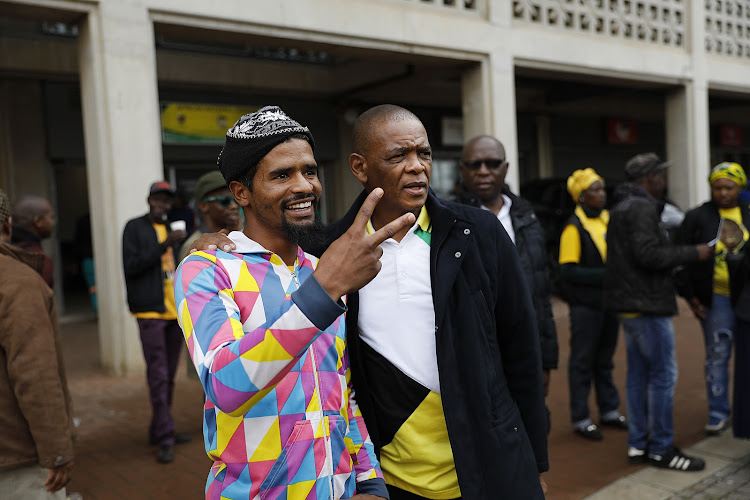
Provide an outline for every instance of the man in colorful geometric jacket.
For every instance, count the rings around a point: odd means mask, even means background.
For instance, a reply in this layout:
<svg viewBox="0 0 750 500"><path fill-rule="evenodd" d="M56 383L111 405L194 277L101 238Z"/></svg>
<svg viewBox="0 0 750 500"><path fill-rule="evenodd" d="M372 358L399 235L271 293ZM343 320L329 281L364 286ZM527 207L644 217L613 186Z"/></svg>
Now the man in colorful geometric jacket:
<svg viewBox="0 0 750 500"><path fill-rule="evenodd" d="M206 486L206 499L288 498L292 499L389 498L373 446L351 389L344 317L346 293L356 290L371 280L380 269L378 244L415 221L413 214L405 214L374 234L366 234L366 223L383 190L376 190L368 199L352 227L318 259L302 251L299 245L322 233L316 209L322 190L317 174L312 134L277 107L267 107L241 118L227 134L218 165L246 218L244 230L229 233L237 249L229 254L219 249L192 253L181 265L174 284L179 317L192 359L207 395L204 413L204 434L207 453L214 461Z"/></svg>

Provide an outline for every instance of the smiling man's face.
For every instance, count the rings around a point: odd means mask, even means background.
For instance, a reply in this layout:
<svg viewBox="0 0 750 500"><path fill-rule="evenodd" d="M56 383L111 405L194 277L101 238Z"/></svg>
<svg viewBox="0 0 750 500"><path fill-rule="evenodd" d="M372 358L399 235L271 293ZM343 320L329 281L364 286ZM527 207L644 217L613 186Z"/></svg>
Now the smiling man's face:
<svg viewBox="0 0 750 500"><path fill-rule="evenodd" d="M274 147L259 163L254 178L252 191L248 191L248 206L245 211L246 219L246 227L254 240L275 251L273 241L289 241L300 244L308 231L319 232L320 225L316 215L316 208L322 192L322 187L318 178L318 168L310 144L304 139L293 138Z"/></svg>
<svg viewBox="0 0 750 500"><path fill-rule="evenodd" d="M365 186L369 191L380 186L385 192L376 209L377 219L390 221L408 212L418 214L427 199L432 163L432 150L424 127L418 119L404 119L400 120L385 120L380 122L365 155Z"/></svg>

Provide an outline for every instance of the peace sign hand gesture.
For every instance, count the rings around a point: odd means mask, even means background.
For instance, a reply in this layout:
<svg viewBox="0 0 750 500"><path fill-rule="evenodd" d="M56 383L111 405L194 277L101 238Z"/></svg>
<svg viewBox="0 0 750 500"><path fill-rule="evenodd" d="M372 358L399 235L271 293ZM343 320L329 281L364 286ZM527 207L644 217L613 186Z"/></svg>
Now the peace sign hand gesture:
<svg viewBox="0 0 750 500"><path fill-rule="evenodd" d="M356 291L368 283L377 275L381 268L380 258L383 252L379 245L405 228L413 225L416 219L412 212L402 215L372 234L367 233L366 226L383 194L382 188L375 188L366 198L350 228L340 237L332 243L320 259L314 275L333 300L337 300L348 293Z"/></svg>

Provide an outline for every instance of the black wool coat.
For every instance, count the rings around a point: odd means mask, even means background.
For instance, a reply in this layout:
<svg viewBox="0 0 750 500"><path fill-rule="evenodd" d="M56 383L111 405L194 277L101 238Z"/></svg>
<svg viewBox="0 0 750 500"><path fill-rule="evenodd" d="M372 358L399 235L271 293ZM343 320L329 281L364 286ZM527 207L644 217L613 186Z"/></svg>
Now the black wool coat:
<svg viewBox="0 0 750 500"><path fill-rule="evenodd" d="M532 300L536 313L537 327L540 339L543 369L549 370L558 368L559 351L556 328L553 316L550 298L551 294L550 275L546 251L544 230L536 216L530 203L512 193L506 184L502 192L511 199L510 217L515 235L515 243L522 269L530 289ZM464 189L458 195L456 199L460 203L480 208L481 202L476 196Z"/></svg>
<svg viewBox="0 0 750 500"><path fill-rule="evenodd" d="M132 313L145 312L165 312L164 295L164 277L162 271L161 257L168 247L158 242L157 234L148 215L129 220L123 232L122 245L122 255L129 308Z"/></svg>
<svg viewBox="0 0 750 500"><path fill-rule="evenodd" d="M489 212L450 202L441 202L430 192L426 205L432 224L430 261L432 290L436 320L436 344L442 402L462 497L476 500L504 498L544 499L537 474L548 469L545 408L539 342L533 305L514 246L495 216ZM357 400L377 452L386 444L374 411L371 390L378 381L367 376L362 365L362 343L358 328L358 294L348 295L347 334L353 382ZM366 196L363 191L344 218L328 226L328 241L332 242L349 228Z"/></svg>
<svg viewBox="0 0 750 500"><path fill-rule="evenodd" d="M673 271L676 266L698 261L698 252L694 245L671 245L660 219L663 204L650 195L641 187L632 183L626 183L617 187L614 196L616 203L610 214L607 236L607 261L604 280L605 296L605 308L618 312L660 316L671 316L677 313L673 275Z"/></svg>

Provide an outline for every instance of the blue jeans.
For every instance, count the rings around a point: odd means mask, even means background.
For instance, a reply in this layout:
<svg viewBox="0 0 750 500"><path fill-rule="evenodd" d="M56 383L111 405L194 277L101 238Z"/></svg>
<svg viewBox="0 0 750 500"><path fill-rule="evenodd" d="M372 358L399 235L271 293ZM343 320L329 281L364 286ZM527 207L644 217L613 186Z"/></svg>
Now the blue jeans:
<svg viewBox="0 0 750 500"><path fill-rule="evenodd" d="M648 449L650 454L663 455L671 449L673 442L673 403L674 389L677 378L677 366L673 326L670 316L642 316L634 318L621 318L625 336L627 359L627 404L629 428L628 446L642 450Z"/></svg>
<svg viewBox="0 0 750 500"><path fill-rule="evenodd" d="M711 308L707 311L705 319L701 321L703 329L706 353L705 364L705 375L709 408L709 416L718 419L728 419L731 410L728 396L729 382L728 366L731 355L734 334L735 316L728 296L714 294Z"/></svg>

